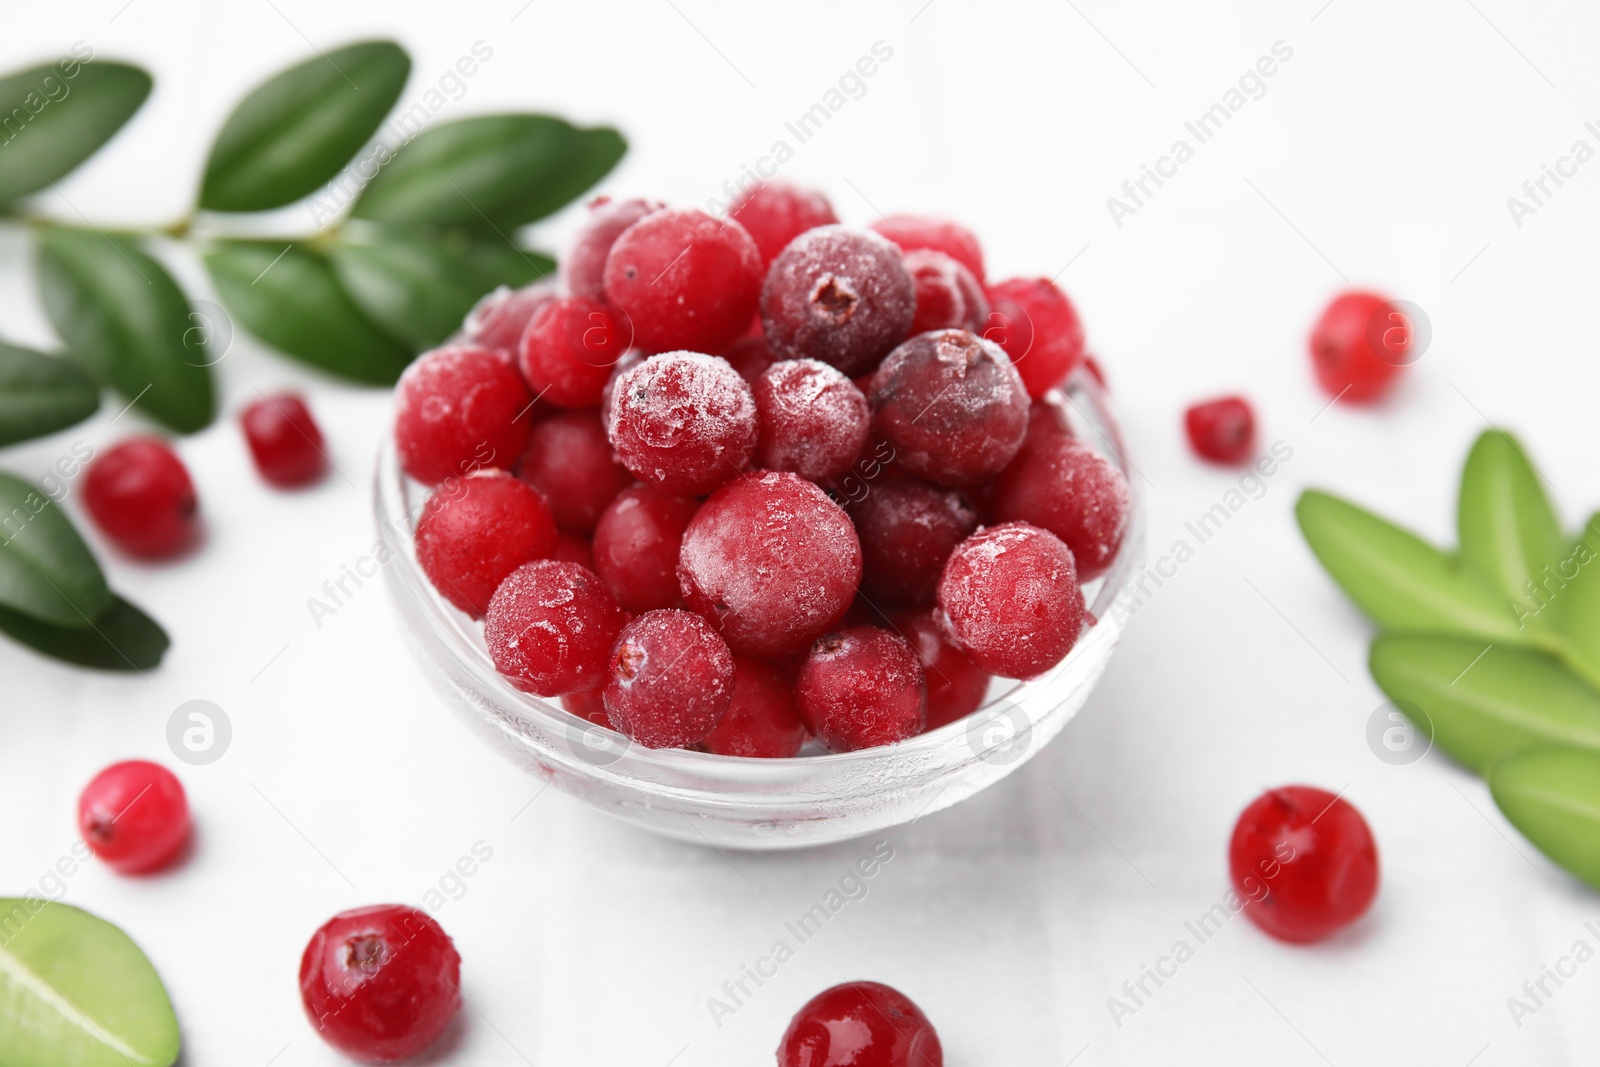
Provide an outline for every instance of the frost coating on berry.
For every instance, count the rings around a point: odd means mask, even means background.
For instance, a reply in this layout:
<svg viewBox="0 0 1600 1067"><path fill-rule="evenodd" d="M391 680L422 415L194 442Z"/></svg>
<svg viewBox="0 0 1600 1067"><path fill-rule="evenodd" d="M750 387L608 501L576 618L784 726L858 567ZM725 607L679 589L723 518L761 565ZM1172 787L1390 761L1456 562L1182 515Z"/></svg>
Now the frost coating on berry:
<svg viewBox="0 0 1600 1067"><path fill-rule="evenodd" d="M553 555L557 544L557 528L543 499L531 485L497 469L475 473L459 482L459 491L437 492L429 498L415 530L415 549L419 564L434 586L454 607L481 618L501 581L521 564Z"/></svg>
<svg viewBox="0 0 1600 1067"><path fill-rule="evenodd" d="M760 250L764 264L769 264L797 236L812 229L839 221L826 197L819 192L801 189L783 181L771 181L758 184L741 196L730 211L729 216L738 222L748 231Z"/></svg>
<svg viewBox="0 0 1600 1067"><path fill-rule="evenodd" d="M568 289L573 295L601 301L605 299L603 275L606 259L617 238L631 226L648 215L666 207L666 203L645 199L631 199L619 201L598 200L590 204L591 213L584 227L574 240L563 262L563 276Z"/></svg>
<svg viewBox="0 0 1600 1067"><path fill-rule="evenodd" d="M723 358L685 351L666 353L642 361L619 378L612 393L608 429L610 440L623 464L641 481L669 492L690 495L704 494L737 474L747 465L756 447L758 432L755 402L750 387Z"/></svg>
<svg viewBox="0 0 1600 1067"><path fill-rule="evenodd" d="M546 282L540 282L515 290L503 285L481 298L468 314L463 323L462 332L467 342L491 349L513 358L525 327L536 311L546 302L561 295L556 286Z"/></svg>
<svg viewBox="0 0 1600 1067"><path fill-rule="evenodd" d="M916 293L916 313L909 333L913 335L938 329L959 328L980 333L987 323L990 308L982 288L969 270L951 257L933 250L920 249L903 253L903 261L914 282Z"/></svg>
<svg viewBox="0 0 1600 1067"><path fill-rule="evenodd" d="M1054 534L1026 523L1014 522L980 530L957 548L946 564L938 590L937 620L979 668L1006 677L1026 679L1039 675L1063 659L1076 642L1083 623L1084 605L1072 553Z"/></svg>
<svg viewBox="0 0 1600 1067"><path fill-rule="evenodd" d="M712 731L729 707L734 692L735 662L724 640L699 616L683 610L666 609L647 612L623 627L611 652L609 673L603 689L604 706L612 727L648 748L680 747L696 743Z"/></svg>
<svg viewBox="0 0 1600 1067"><path fill-rule="evenodd" d="M518 688L549 698L592 687L603 677L610 649L626 618L597 576L575 563L542 560L520 566L501 583L490 602L485 624L485 640L496 668Z"/></svg>
<svg viewBox="0 0 1600 1067"><path fill-rule="evenodd" d="M990 507L1000 521L1023 521L1048 530L1062 540L1072 552L1080 581L1089 581L1105 572L1115 559L1124 538L1132 507L1132 492L1125 478L1109 461L1082 442L1059 435L1037 435L1019 454L995 482Z"/></svg>
<svg viewBox="0 0 1600 1067"><path fill-rule="evenodd" d="M760 422L756 462L762 468L790 471L814 481L827 481L849 470L867 440L870 417L866 398L850 380L831 366L813 359L776 362L751 384Z"/></svg>
<svg viewBox="0 0 1600 1067"><path fill-rule="evenodd" d="M460 477L481 466L512 468L521 452L528 433L530 396L518 372L493 350L471 344L439 348L421 356L405 370L396 388L394 432L400 463L408 475L429 486L453 476Z"/></svg>
<svg viewBox="0 0 1600 1067"><path fill-rule="evenodd" d="M716 219L695 209L665 209L646 216L618 236L607 257L604 278L606 300L630 318L639 347L656 352L676 350L719 351L741 337L755 314L759 300L763 263L755 242L736 221Z"/></svg>
<svg viewBox="0 0 1600 1067"><path fill-rule="evenodd" d="M878 235L834 225L811 230L794 239L772 263L762 290L761 310L766 336L775 359L814 358L853 375L869 369L906 336L915 315L915 287L895 247Z"/></svg>
<svg viewBox="0 0 1600 1067"><path fill-rule="evenodd" d="M816 640L800 669L796 684L796 697L803 718L812 726L820 743L831 752L843 752L896 743L922 732L925 720L925 683L921 661L903 636L876 626L854 626L828 634Z"/></svg>

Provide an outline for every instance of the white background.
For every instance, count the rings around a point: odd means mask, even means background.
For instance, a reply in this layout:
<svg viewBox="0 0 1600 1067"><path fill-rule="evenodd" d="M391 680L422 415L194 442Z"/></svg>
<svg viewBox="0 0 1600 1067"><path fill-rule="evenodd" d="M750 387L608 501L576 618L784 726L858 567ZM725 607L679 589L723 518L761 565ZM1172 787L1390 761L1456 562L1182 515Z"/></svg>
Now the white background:
<svg viewBox="0 0 1600 1067"><path fill-rule="evenodd" d="M149 952L174 996L190 1065L340 1063L303 1020L294 978L304 940L333 911L381 900L418 901L479 840L494 854L437 915L461 949L469 1008L443 1051L453 1063L666 1066L766 1063L793 1010L825 985L855 977L898 985L930 1014L952 1064L1492 1064L1573 1062L1600 1038L1600 963L1591 963L1518 1029L1505 1001L1583 937L1596 898L1539 856L1500 819L1480 782L1436 756L1396 768L1369 752L1364 727L1382 699L1363 666L1370 629L1319 570L1294 529L1291 506L1303 485L1325 485L1449 542L1459 462L1487 420L1522 434L1572 526L1596 500L1593 326L1600 163L1591 163L1518 229L1504 202L1600 118L1596 9L1498 0L967 4L954 0L787 5L681 0L628 4L316 3L304 0L8 4L0 68L55 58L78 40L153 70L158 87L126 131L38 208L67 221L160 223L187 212L211 137L242 92L284 64L367 35L393 35L416 57L408 103L481 38L495 54L440 117L536 108L624 128L633 147L603 191L704 204L881 39L894 55L783 171L826 190L847 222L897 210L949 212L982 234L994 275L1060 273L1107 368L1143 479L1155 555L1235 482L1187 454L1180 412L1194 398L1243 390L1294 458L1137 616L1102 685L1063 735L1012 778L960 806L889 834L895 860L735 1016L714 1027L705 1005L870 848L870 840L791 855L727 855L649 837L540 787L484 748L433 698L403 648L386 591L372 583L318 628L305 602L374 541L367 491L389 397L326 382L240 337L218 368L226 412L285 383L308 390L340 472L309 493L280 495L258 481L230 416L178 445L197 479L210 531L194 558L158 567L125 560L89 531L116 587L164 621L175 643L163 666L142 678L67 669L0 642L0 891L23 893L71 846L76 793L102 764L139 755L177 767L198 817L198 842L187 864L161 877L125 880L92 863L68 880L67 899L120 923ZM1236 918L1119 1028L1106 1004L1226 892L1225 845L1237 812L1265 786L1296 781L1345 791L1375 828L1384 880L1374 912L1346 934L1313 949L1279 945ZM1432 318L1433 345L1389 401L1371 410L1323 409L1304 351L1310 322L1346 279L1416 302ZM1281 39L1294 57L1144 208L1115 227L1104 203ZM177 765L163 739L168 714L194 697L217 701L233 719L233 747L208 767ZM23 235L0 230L0 336L47 345ZM140 424L111 402L94 422L0 454L3 468L36 478L81 438L100 449ZM181 249L169 261L197 294L211 295L202 271ZM578 217L569 210L532 234L557 249ZM287 233L310 225L303 208L279 219Z"/></svg>

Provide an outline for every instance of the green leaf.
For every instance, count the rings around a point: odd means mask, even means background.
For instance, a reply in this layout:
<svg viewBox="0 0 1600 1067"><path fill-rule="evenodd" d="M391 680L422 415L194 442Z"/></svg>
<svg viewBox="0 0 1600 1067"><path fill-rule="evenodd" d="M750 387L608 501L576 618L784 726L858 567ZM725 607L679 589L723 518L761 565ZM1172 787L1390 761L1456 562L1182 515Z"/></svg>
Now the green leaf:
<svg viewBox="0 0 1600 1067"><path fill-rule="evenodd" d="M68 360L0 342L0 446L52 433L78 423L92 415L100 406L100 390L98 384L80 368Z"/></svg>
<svg viewBox="0 0 1600 1067"><path fill-rule="evenodd" d="M171 641L156 621L129 602L112 593L110 605L85 628L71 628L52 625L0 607L0 631L45 655L81 666L114 671L140 671L158 666Z"/></svg>
<svg viewBox="0 0 1600 1067"><path fill-rule="evenodd" d="M37 487L8 474L0 473L0 606L56 626L82 630L111 603L111 595L99 565L61 507Z"/></svg>
<svg viewBox="0 0 1600 1067"><path fill-rule="evenodd" d="M1507 602L1507 609L1530 625L1548 629L1556 624L1555 613L1534 612L1540 606L1529 586L1546 591L1544 569L1565 555L1562 535L1554 511L1519 443L1506 432L1491 430L1482 434L1473 446L1463 470L1459 506L1460 556L1464 569L1481 578Z"/></svg>
<svg viewBox="0 0 1600 1067"><path fill-rule="evenodd" d="M107 142L141 106L151 90L152 78L140 68L110 61L82 62L75 46L74 55L0 79L0 191L0 205L39 190L68 174Z"/></svg>
<svg viewBox="0 0 1600 1067"><path fill-rule="evenodd" d="M384 228L364 236L339 241L330 251L331 262L346 290L376 323L418 352L434 346L459 329L466 314L484 294L503 284L518 288L539 277L553 276L554 261L537 253L521 252L496 234L479 239L459 230L438 234L406 229Z"/></svg>
<svg viewBox="0 0 1600 1067"><path fill-rule="evenodd" d="M178 1025L167 994L156 971L134 942L117 927L76 907L33 898L0 898L0 1039L0 1061L9 1067L168 1067L177 1059L180 1042Z"/></svg>
<svg viewBox="0 0 1600 1067"><path fill-rule="evenodd" d="M447 226L504 232L552 213L607 174L625 149L625 141L611 129L580 130L557 118L532 113L472 117L425 130L397 151L394 158L373 178L353 208L354 216L379 221Z"/></svg>
<svg viewBox="0 0 1600 1067"><path fill-rule="evenodd" d="M392 384L412 359L412 353L389 337L363 313L339 281L327 259L307 246L253 241L219 241L205 256L206 265L226 306L257 337L288 354L341 377L360 382L383 385Z"/></svg>
<svg viewBox="0 0 1600 1067"><path fill-rule="evenodd" d="M1565 611L1561 618L1567 637L1567 655L1573 666L1593 682L1600 684L1600 512L1591 518L1570 552L1557 566L1557 573L1565 578L1570 575L1568 587L1556 595L1566 598Z"/></svg>
<svg viewBox="0 0 1600 1067"><path fill-rule="evenodd" d="M205 332L196 330L188 301L167 270L129 238L51 226L39 231L39 280L45 308L57 331L89 370L158 421L179 432L192 432L210 424L216 410L209 364L221 356L212 354Z"/></svg>
<svg viewBox="0 0 1600 1067"><path fill-rule="evenodd" d="M1491 792L1502 813L1519 831L1552 860L1593 887L1600 888L1600 756L1592 752L1541 747L1520 753L1495 765L1488 777Z"/></svg>
<svg viewBox="0 0 1600 1067"><path fill-rule="evenodd" d="M279 73L255 89L233 111L214 143L202 184L200 206L210 210L235 212L267 210L295 202L329 182L371 137L398 98L411 69L410 59L399 45L386 41L367 41L314 57Z"/></svg>
<svg viewBox="0 0 1600 1067"><path fill-rule="evenodd" d="M1368 663L1374 680L1391 700L1410 702L1423 710L1430 721L1413 724L1431 734L1438 746L1457 761L1482 773L1506 755L1540 744L1557 743L1600 752L1600 695L1551 657L1533 650L1488 646L1478 639L1387 634L1374 639Z"/></svg>

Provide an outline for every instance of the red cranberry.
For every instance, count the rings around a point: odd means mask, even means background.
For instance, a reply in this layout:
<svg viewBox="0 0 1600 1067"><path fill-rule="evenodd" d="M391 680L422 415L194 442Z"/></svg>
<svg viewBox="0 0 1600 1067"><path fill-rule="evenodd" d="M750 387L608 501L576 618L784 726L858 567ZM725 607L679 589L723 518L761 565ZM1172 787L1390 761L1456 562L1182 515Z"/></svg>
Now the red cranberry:
<svg viewBox="0 0 1600 1067"><path fill-rule="evenodd" d="M541 696L558 696L592 687L604 676L612 643L626 618L597 576L577 564L544 560L525 564L506 577L493 596L486 614L485 639L495 667L517 687Z"/></svg>
<svg viewBox="0 0 1600 1067"><path fill-rule="evenodd" d="M981 669L1005 677L1027 679L1043 673L1063 659L1076 642L1083 623L1084 606L1071 550L1051 532L1025 523L1015 522L980 530L955 549L945 567L938 590L938 618L942 627Z"/></svg>
<svg viewBox="0 0 1600 1067"><path fill-rule="evenodd" d="M875 436L893 446L897 463L919 476L941 484L958 486L982 482L1000 472L1020 450L1028 424L1029 398L1007 355L993 344L963 330L946 330L923 334L908 340L888 356L874 377L870 396Z"/></svg>
<svg viewBox="0 0 1600 1067"><path fill-rule="evenodd" d="M269 484L286 488L304 486L319 480L327 468L323 436L303 399L294 393L264 398L246 407L240 415L241 426L257 469Z"/></svg>
<svg viewBox="0 0 1600 1067"><path fill-rule="evenodd" d="M768 265L797 236L812 229L839 221L826 197L819 192L801 189L782 181L772 181L758 184L738 198L729 215L749 232L760 250L763 266Z"/></svg>
<svg viewBox="0 0 1600 1067"><path fill-rule="evenodd" d="M195 541L199 532L198 497L186 467L167 444L155 438L131 438L116 445L89 464L84 500L91 517L108 538L132 555L150 558L166 557L182 551Z"/></svg>
<svg viewBox="0 0 1600 1067"><path fill-rule="evenodd" d="M909 332L914 335L936 329L959 328L980 332L988 323L989 305L981 286L965 266L943 253L929 250L918 250L903 253L903 261L914 282L916 293L916 314Z"/></svg>
<svg viewBox="0 0 1600 1067"><path fill-rule="evenodd" d="M700 617L687 611L666 609L646 612L623 628L611 652L610 672L602 692L608 717L615 729L648 748L681 747L698 742L711 732L728 708L734 692L735 662L724 640Z"/></svg>
<svg viewBox="0 0 1600 1067"><path fill-rule="evenodd" d="M599 301L584 297L559 297L546 301L531 318L519 344L519 367L532 392L556 407L574 409L597 407L613 367L630 343L628 324Z"/></svg>
<svg viewBox="0 0 1600 1067"><path fill-rule="evenodd" d="M663 202L641 199L617 201L600 198L590 204L590 215L585 226L572 243L563 262L563 275L568 289L573 295L595 300L605 300L604 269L609 253L617 238L635 223L647 216L666 207Z"/></svg>
<svg viewBox="0 0 1600 1067"><path fill-rule="evenodd" d="M403 905L377 905L340 912L317 930L306 946L300 965L300 991L307 1015L324 1040L347 1056L367 1062L390 1062L416 1055L435 1041L454 1018L460 1005L460 958L450 938L426 911Z"/></svg>
<svg viewBox="0 0 1600 1067"><path fill-rule="evenodd" d="M631 319L637 344L649 351L691 350L701 352L718 352L739 338L755 313L760 293L763 263L755 241L735 222L717 219L695 209L667 209L650 214L624 231L611 248L604 274L606 298Z"/></svg>
<svg viewBox="0 0 1600 1067"><path fill-rule="evenodd" d="M483 616L500 581L523 563L552 556L557 544L557 528L544 501L535 488L503 471L481 471L434 493L425 506L415 532L415 548L418 562L437 590L456 607L476 617Z"/></svg>
<svg viewBox="0 0 1600 1067"><path fill-rule="evenodd" d="M1075 434L1065 406L1049 396L1034 400L1030 408L1028 430L1024 440L1024 449L1033 447L1044 438L1073 438Z"/></svg>
<svg viewBox="0 0 1600 1067"><path fill-rule="evenodd" d="M96 856L121 874L142 874L159 870L175 860L190 837L191 821L185 793L179 780L167 769L149 761L133 760L113 764L97 774L83 790L78 803L78 826L83 839Z"/></svg>
<svg viewBox="0 0 1600 1067"><path fill-rule="evenodd" d="M954 644L937 624L932 610L924 608L897 613L891 623L916 652L924 670L927 698L925 733L963 718L983 705L991 676L979 668Z"/></svg>
<svg viewBox="0 0 1600 1067"><path fill-rule="evenodd" d="M786 758L797 755L808 735L795 706L792 679L783 667L773 662L734 655L735 670L732 702L716 727L702 742L706 750L714 754L758 758Z"/></svg>
<svg viewBox="0 0 1600 1067"><path fill-rule="evenodd" d="M972 232L958 223L929 216L892 215L873 223L871 228L894 243L904 251L931 250L949 256L966 267L980 284L985 281L984 261L980 244Z"/></svg>
<svg viewBox="0 0 1600 1067"><path fill-rule="evenodd" d="M1374 401L1386 393L1409 358L1412 341L1409 319L1384 297L1368 292L1347 292L1337 297L1324 311L1310 337L1310 350L1318 382L1328 394L1342 400L1356 403Z"/></svg>
<svg viewBox="0 0 1600 1067"><path fill-rule="evenodd" d="M534 424L517 473L543 494L559 527L568 533L589 534L610 500L634 481L626 469L617 463L604 429L594 411L559 412Z"/></svg>
<svg viewBox="0 0 1600 1067"><path fill-rule="evenodd" d="M751 384L760 426L755 460L760 467L793 472L814 481L825 482L848 471L867 441L870 417L866 398L850 380L833 367L815 360L802 359L774 363Z"/></svg>
<svg viewBox="0 0 1600 1067"><path fill-rule="evenodd" d="M1192 405L1185 413L1185 426L1189 440L1195 452L1203 458L1220 463L1234 464L1247 461L1252 454L1255 440L1255 423L1253 411L1247 401L1239 397L1225 397Z"/></svg>
<svg viewBox="0 0 1600 1067"><path fill-rule="evenodd" d="M697 501L638 485L620 493L603 512L595 529L594 544L595 571L625 610L639 612L682 606L683 601L676 572L683 535L699 506Z"/></svg>
<svg viewBox="0 0 1600 1067"><path fill-rule="evenodd" d="M522 450L528 434L530 397L520 374L491 349L468 345L439 348L417 358L403 374L396 389L395 437L401 465L410 476L429 486L484 466L512 468Z"/></svg>
<svg viewBox="0 0 1600 1067"><path fill-rule="evenodd" d="M611 724L604 707L603 684L592 689L568 694L560 698L562 706L571 713L596 725L611 728Z"/></svg>
<svg viewBox="0 0 1600 1067"><path fill-rule="evenodd" d="M915 315L915 287L894 247L874 234L828 225L805 233L791 242L772 263L762 290L761 309L767 340L776 359L814 358L833 366L852 376L869 369L906 336Z"/></svg>
<svg viewBox="0 0 1600 1067"><path fill-rule="evenodd" d="M612 405L617 383L621 377L646 358L645 354L637 349L631 349L623 353L613 368L603 391L599 410L602 427L609 427Z"/></svg>
<svg viewBox="0 0 1600 1067"><path fill-rule="evenodd" d="M1084 355L1083 366L1093 380L1104 390L1109 391L1109 384L1103 368L1098 360L1093 355Z"/></svg>
<svg viewBox="0 0 1600 1067"><path fill-rule="evenodd" d="M772 355L764 336L759 335L743 338L724 353L723 358L728 361L746 382L753 384L774 362Z"/></svg>
<svg viewBox="0 0 1600 1067"><path fill-rule="evenodd" d="M1087 445L1068 437L1040 437L1021 452L996 481L990 505L998 521L1024 521L1051 531L1071 548L1080 581L1088 581L1107 571L1119 551L1131 515L1132 497L1127 481L1113 465Z"/></svg>
<svg viewBox="0 0 1600 1067"><path fill-rule="evenodd" d="M820 743L831 752L843 752L895 743L922 732L925 724L925 683L920 659L903 637L887 629L873 626L854 626L819 637L800 667L795 694L803 717L812 726Z"/></svg>
<svg viewBox="0 0 1600 1067"><path fill-rule="evenodd" d="M647 359L620 377L613 392L608 427L612 444L623 464L641 481L668 492L690 495L705 494L740 472L747 465L757 443L758 430L755 404L750 387L724 359L692 352L673 352Z"/></svg>
<svg viewBox="0 0 1600 1067"><path fill-rule="evenodd" d="M1075 309L1065 294L1047 278L1028 279L1018 278L998 283L987 290L991 310L984 336L1000 345L1011 357L1031 397L1037 398L1066 379L1083 358L1083 329Z"/></svg>
<svg viewBox="0 0 1600 1067"><path fill-rule="evenodd" d="M943 565L955 547L975 530L978 518L958 492L911 478L871 486L865 496L848 506L862 547L863 563L862 589L868 596L895 604L914 605L932 603Z"/></svg>
<svg viewBox="0 0 1600 1067"><path fill-rule="evenodd" d="M595 570L593 547L590 539L581 535L559 532L556 546L548 558L555 560L576 563L590 570Z"/></svg>
<svg viewBox="0 0 1600 1067"><path fill-rule="evenodd" d="M1236 891L1245 903L1244 913L1271 936L1288 942L1307 943L1324 939L1363 915L1376 897L1379 877L1378 853L1368 824L1353 806L1331 793L1310 786L1287 786L1264 793L1243 810L1229 845L1230 875Z"/></svg>
<svg viewBox="0 0 1600 1067"><path fill-rule="evenodd" d="M735 652L758 656L780 656L799 652L843 614L853 598L861 573L861 550L849 516L817 486L790 473L761 471L748 474L722 487L703 504L686 531L680 553L679 576L687 604L718 628Z"/></svg>
<svg viewBox="0 0 1600 1067"><path fill-rule="evenodd" d="M463 336L469 343L494 350L509 359L514 359L524 330L535 312L545 303L559 296L558 288L548 283L540 282L515 290L503 285L483 297L468 314L463 324Z"/></svg>
<svg viewBox="0 0 1600 1067"><path fill-rule="evenodd" d="M778 1067L944 1067L940 1041L930 1021L908 997L893 988L877 982L857 981L837 985L810 999L794 1016L777 1050Z"/></svg>

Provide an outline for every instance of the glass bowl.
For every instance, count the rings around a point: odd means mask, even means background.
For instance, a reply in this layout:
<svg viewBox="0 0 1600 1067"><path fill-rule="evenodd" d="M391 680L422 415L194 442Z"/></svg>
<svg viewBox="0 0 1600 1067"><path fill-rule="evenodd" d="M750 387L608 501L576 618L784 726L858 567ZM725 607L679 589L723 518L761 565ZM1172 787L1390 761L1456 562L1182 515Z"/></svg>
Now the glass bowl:
<svg viewBox="0 0 1600 1067"><path fill-rule="evenodd" d="M1141 563L1143 508L1137 488L1126 539L1111 570L1084 588L1092 620L1068 656L1048 673L1025 682L996 679L983 706L969 717L895 745L839 754L820 752L784 760L729 757L678 749L647 749L563 710L557 702L517 690L497 673L486 650L481 625L438 596L416 561L411 534L429 490L401 473L391 436L381 449L375 481L375 510L380 539L387 550L386 581L400 609L404 634L424 672L448 705L517 765L602 811L667 836L728 849L785 849L825 844L883 830L955 804L1011 773L1046 745L1081 708L1109 661L1125 620L1111 607ZM1102 388L1082 369L1061 389L1076 433L1111 459L1135 486L1135 475Z"/></svg>

